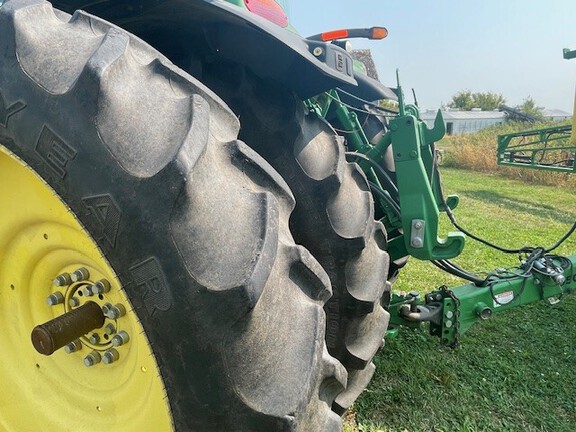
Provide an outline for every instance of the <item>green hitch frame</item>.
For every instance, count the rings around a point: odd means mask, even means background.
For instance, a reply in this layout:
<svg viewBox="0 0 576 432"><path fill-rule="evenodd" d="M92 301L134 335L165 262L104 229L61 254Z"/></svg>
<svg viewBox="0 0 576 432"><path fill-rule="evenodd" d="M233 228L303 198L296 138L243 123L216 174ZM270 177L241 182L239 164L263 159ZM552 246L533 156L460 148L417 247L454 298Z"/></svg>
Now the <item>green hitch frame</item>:
<svg viewBox="0 0 576 432"><path fill-rule="evenodd" d="M429 130L419 118L416 109L408 109L413 112L402 114L402 109L400 115L390 121L391 136L402 214L402 225L405 235L404 244L407 254L422 260L448 259L459 255L463 249L465 239L463 234L458 232L450 233L446 239L438 238L439 211L444 211L439 180L435 175L434 164L435 155L431 146L445 134L445 127L440 111L436 117L434 128ZM450 201L455 205L457 201L453 197Z"/></svg>
<svg viewBox="0 0 576 432"><path fill-rule="evenodd" d="M444 120L439 110L431 129L421 120L417 106L404 104L404 97L397 71L399 112L389 120L389 128L377 143L371 143L367 137L354 107L343 103L336 88L305 102L311 113L328 120L340 135L344 136L349 155L358 157L357 162L367 177L384 224L391 235L388 240L388 251L392 261L409 255L422 260L440 260L454 258L463 251L465 236L460 232L450 232L445 239L438 236L439 214L453 209L458 205L458 196L449 196L444 200L437 169L434 143L440 140L446 133ZM576 256L562 257L545 254L531 263L530 268L524 269L525 263L513 271L496 271L482 284L469 283L452 289L444 286L425 295L423 301L417 292L394 293L388 307L391 317L391 326L386 337L396 336L399 326L416 327L429 322L431 334L439 337L443 343L455 346L461 336L477 322L488 319L495 313L545 299L552 304L576 290ZM550 145L553 140L565 139L570 130L569 125L500 137L498 151L500 164L532 165L547 169L575 171L573 157L571 166L553 166L542 162L542 149L537 147L543 142L544 150L554 147L565 153L573 147ZM397 191L396 202L380 181L385 154L392 149ZM524 146L526 137L539 137L528 151ZM576 51L565 51L565 58L576 58ZM512 142L516 136L524 140L517 148ZM576 139L572 137L572 144L576 149Z"/></svg>
<svg viewBox="0 0 576 432"><path fill-rule="evenodd" d="M573 294L576 290L576 255L565 258L559 257L549 258L547 264L538 264L539 268L535 268L528 273L521 267L513 271L494 275L485 286L477 286L473 284L467 284L451 289L443 287L425 295L423 302L417 293L394 294L389 308L392 326L418 327L425 322L430 322L430 334L439 337L443 343L452 346L457 345L459 338L476 323L491 318L494 314L546 299L551 304L557 304L566 294ZM389 336L394 336L398 329L393 328Z"/></svg>
<svg viewBox="0 0 576 432"><path fill-rule="evenodd" d="M408 255L424 260L435 260L452 258L460 254L464 246L465 236L460 232L449 233L446 239L438 237L439 214L449 206L452 210L458 205L458 198L453 196L444 201L441 190L440 179L436 177L434 143L445 135L445 124L439 111L432 129L428 129L426 125L420 118L418 108L412 105L406 105L397 73L398 81L399 114L390 120L390 128L377 143L373 144L368 140L354 108L342 103L337 89L318 96L306 102L308 109L324 119L330 116L331 123L337 123L337 131L345 137L348 150L365 156L357 162L366 175L372 187L378 191L375 195L375 202L383 216L382 220L389 233L393 232L400 233L389 240L388 251L393 261ZM393 151L399 199L399 203L394 203L389 192L383 186L372 164L382 164L386 152L391 145Z"/></svg>

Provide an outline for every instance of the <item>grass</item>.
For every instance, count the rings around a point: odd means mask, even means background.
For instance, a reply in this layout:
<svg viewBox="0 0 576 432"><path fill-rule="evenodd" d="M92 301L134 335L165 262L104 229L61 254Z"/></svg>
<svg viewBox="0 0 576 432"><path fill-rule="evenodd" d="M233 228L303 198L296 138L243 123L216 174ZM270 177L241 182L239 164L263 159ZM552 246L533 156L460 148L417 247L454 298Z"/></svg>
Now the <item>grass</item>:
<svg viewBox="0 0 576 432"><path fill-rule="evenodd" d="M377 370L373 381L354 406L345 428L346 432L537 431L576 431L576 297L569 297L556 306L539 303L512 310L479 324L461 338L461 345L455 350L440 346L437 340L428 335L426 329L402 330L397 338L387 341L387 346L375 359ZM446 193L458 193L462 201L455 214L462 225L482 237L506 247L517 247L525 245L550 246L565 232L576 218L576 189L568 185L557 187L529 184L489 174L453 169L443 169ZM395 285L396 290L427 292L442 284L457 286L463 282L441 272L427 263L411 260ZM516 256L507 256L469 240L464 254L455 261L464 267L474 271L518 264ZM576 253L576 236L572 236L557 252L564 254ZM442 222L444 233L450 228L446 220Z"/></svg>

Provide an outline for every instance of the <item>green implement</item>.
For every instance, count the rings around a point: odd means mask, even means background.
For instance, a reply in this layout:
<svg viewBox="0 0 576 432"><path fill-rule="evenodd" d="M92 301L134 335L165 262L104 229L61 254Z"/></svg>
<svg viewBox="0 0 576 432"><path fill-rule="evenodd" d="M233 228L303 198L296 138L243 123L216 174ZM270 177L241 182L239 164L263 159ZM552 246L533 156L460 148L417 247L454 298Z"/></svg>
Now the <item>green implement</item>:
<svg viewBox="0 0 576 432"><path fill-rule="evenodd" d="M560 172L566 172L571 173L576 172L576 137L572 133L576 120L576 108L572 121L572 125L564 125L501 135L498 138L497 160L499 165L523 167ZM563 56L566 60L576 58L576 50L564 49Z"/></svg>
<svg viewBox="0 0 576 432"><path fill-rule="evenodd" d="M540 169L562 172L576 172L576 146L571 141L572 125L559 126L502 135L498 136L498 164L502 165Z"/></svg>

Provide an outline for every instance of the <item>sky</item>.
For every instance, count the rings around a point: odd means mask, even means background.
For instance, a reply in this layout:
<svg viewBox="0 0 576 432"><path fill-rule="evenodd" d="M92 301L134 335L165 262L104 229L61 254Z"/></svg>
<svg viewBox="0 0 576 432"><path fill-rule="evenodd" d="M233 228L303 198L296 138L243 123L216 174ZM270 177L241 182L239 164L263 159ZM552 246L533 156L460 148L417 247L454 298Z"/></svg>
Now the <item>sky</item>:
<svg viewBox="0 0 576 432"><path fill-rule="evenodd" d="M339 0L289 0L289 11L292 23L303 36L341 28L385 26L390 35L382 41L353 40L353 48L371 48L381 82L395 87L395 69L399 69L405 95L411 95L411 88L415 88L420 107L434 109L450 102L453 95L462 90L502 94L510 106L520 105L529 95L542 107L573 112L576 80L576 60L565 60L562 56L562 48L576 49L576 0L366 0L347 1Z"/></svg>

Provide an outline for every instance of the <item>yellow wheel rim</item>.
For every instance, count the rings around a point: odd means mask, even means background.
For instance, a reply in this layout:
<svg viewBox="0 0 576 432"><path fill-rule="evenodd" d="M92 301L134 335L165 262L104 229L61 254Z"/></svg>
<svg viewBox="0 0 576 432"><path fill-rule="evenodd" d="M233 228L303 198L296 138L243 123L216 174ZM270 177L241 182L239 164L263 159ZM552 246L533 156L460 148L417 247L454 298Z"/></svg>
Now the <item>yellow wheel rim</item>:
<svg viewBox="0 0 576 432"><path fill-rule="evenodd" d="M16 431L168 431L173 430L170 411L160 374L146 336L114 272L95 243L67 207L41 178L14 155L0 145L0 303L0 351L2 358L0 372L0 429L7 432ZM81 350L69 353L62 348L50 356L39 355L32 345L30 335L33 328L69 311L75 302L82 304L88 300L82 293L83 288L103 279L110 282L110 291L88 298L96 303L125 306L126 314L116 319L107 318L104 326L81 338ZM57 275L70 274L80 268L88 269L89 278L58 287L53 282ZM85 359L93 351L104 357L107 352L119 355L116 360L106 364L102 361L87 368ZM59 291L65 301L53 306L48 305L47 297ZM111 340L120 332L129 335L129 341L114 347ZM109 353L107 359L115 357Z"/></svg>

